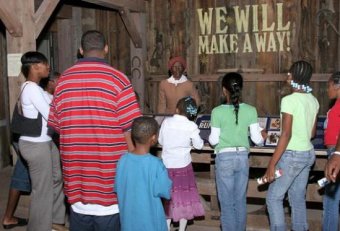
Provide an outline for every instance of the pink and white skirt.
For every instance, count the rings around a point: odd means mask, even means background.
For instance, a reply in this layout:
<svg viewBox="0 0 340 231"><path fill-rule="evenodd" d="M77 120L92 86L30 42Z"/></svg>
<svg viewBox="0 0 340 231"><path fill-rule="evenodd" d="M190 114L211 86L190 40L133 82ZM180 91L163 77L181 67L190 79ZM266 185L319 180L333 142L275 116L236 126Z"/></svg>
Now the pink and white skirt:
<svg viewBox="0 0 340 231"><path fill-rule="evenodd" d="M185 219L190 220L196 217L200 217L204 216L204 209L201 203L198 192L195 180L193 168L191 163L185 167L181 168L167 168L170 180L172 180L171 199L164 202L165 212L167 219L172 219L175 223L181 219Z"/></svg>

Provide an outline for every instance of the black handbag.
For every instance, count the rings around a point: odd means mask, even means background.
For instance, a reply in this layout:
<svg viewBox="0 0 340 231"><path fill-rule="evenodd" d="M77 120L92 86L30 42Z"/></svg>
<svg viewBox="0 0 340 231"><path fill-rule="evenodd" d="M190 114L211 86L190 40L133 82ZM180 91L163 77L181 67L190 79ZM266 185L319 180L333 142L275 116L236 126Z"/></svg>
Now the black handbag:
<svg viewBox="0 0 340 231"><path fill-rule="evenodd" d="M23 115L22 110L20 99L22 93L27 84L26 84L22 90L19 96L13 111L11 123L10 128L12 133L18 134L23 136L38 137L41 135L42 127L42 116L40 112L38 112L38 117L35 119L28 118Z"/></svg>

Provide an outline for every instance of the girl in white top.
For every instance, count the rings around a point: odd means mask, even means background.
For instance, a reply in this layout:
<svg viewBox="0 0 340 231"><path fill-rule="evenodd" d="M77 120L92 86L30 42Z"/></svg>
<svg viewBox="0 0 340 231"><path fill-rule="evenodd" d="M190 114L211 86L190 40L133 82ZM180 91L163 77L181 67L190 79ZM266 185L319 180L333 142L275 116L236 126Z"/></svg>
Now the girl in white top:
<svg viewBox="0 0 340 231"><path fill-rule="evenodd" d="M38 85L41 79L48 77L49 71L49 66L46 57L40 53L35 51L31 51L24 54L21 59L22 66L21 70L26 80L21 87L21 93L20 100L24 117L35 119L39 113L42 115L42 126L41 135L37 137L23 136L19 137L19 148L23 158L27 161L32 184L32 188L29 220L27 230L36 231L44 231L52 229L52 222L56 224L65 224L65 209L63 189L59 155L58 149L48 134L47 122L49 111L49 102L44 95L44 90Z"/></svg>
<svg viewBox="0 0 340 231"><path fill-rule="evenodd" d="M190 152L192 147L198 149L202 149L204 143L200 136L198 127L192 120L197 116L197 106L195 100L190 97L186 97L179 100L176 107L176 114L173 116L165 119L161 126L158 142L163 146L162 151L162 160L168 170L169 176L173 183L171 191L171 200L165 202L164 206L167 219L168 229L170 230L171 219L172 221L180 223L179 231L184 231L186 227L187 221L197 217L204 216L204 210L201 204L194 176L193 168L192 168Z"/></svg>

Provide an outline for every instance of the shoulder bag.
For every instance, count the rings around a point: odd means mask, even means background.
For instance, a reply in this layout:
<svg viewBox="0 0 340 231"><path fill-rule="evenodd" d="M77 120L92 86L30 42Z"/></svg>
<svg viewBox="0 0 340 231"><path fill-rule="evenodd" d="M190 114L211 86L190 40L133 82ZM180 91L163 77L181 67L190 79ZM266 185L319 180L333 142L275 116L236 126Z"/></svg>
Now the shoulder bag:
<svg viewBox="0 0 340 231"><path fill-rule="evenodd" d="M12 117L10 128L12 133L18 134L23 136L38 137L41 135L42 125L42 116L40 112L38 112L38 117L35 119L28 118L23 115L21 103L20 98L23 91L27 84L26 84L22 90L15 105Z"/></svg>

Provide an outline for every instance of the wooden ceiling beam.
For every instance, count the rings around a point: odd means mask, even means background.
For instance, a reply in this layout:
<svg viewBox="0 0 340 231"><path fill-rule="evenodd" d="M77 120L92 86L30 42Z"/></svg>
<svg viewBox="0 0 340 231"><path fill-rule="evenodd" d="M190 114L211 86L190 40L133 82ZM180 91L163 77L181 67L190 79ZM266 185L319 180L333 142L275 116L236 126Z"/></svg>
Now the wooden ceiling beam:
<svg viewBox="0 0 340 231"><path fill-rule="evenodd" d="M44 0L39 7L37 11L36 11L34 15L35 29L35 38L39 38L38 37L49 19L53 12L57 6L59 2L59 0Z"/></svg>
<svg viewBox="0 0 340 231"><path fill-rule="evenodd" d="M130 36L130 37L134 44L136 48L141 48L142 46L142 39L139 32L138 31L136 25L133 21L129 10L126 8L124 8L119 11L119 12L127 30Z"/></svg>
<svg viewBox="0 0 340 231"><path fill-rule="evenodd" d="M21 22L19 21L17 16L14 10L9 9L8 4L9 3L5 0L0 0L0 18L4 24L9 33L14 37L19 37L23 36L23 27Z"/></svg>
<svg viewBox="0 0 340 231"><path fill-rule="evenodd" d="M144 0L84 0L82 1L86 2L102 6L112 9L119 10L126 8L134 12L144 12L146 11L145 7Z"/></svg>

